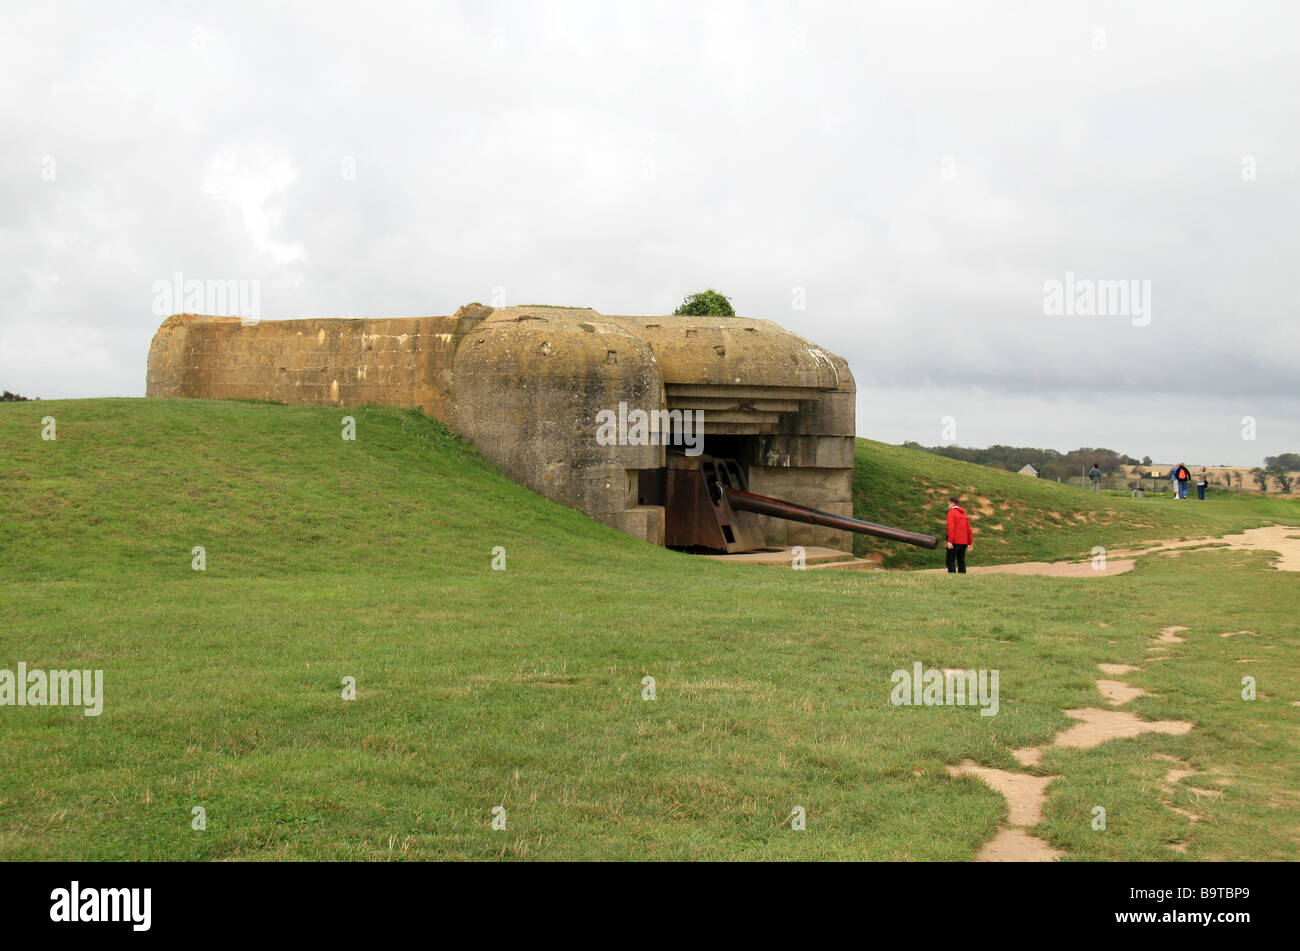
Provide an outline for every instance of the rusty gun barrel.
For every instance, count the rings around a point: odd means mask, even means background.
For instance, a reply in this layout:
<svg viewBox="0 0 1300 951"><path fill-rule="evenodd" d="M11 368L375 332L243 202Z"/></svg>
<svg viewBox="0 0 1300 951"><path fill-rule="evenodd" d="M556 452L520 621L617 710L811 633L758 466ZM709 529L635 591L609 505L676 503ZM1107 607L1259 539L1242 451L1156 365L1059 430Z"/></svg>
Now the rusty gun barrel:
<svg viewBox="0 0 1300 951"><path fill-rule="evenodd" d="M937 537L829 513L788 502L717 484L731 509L747 511L782 519L796 521L894 540L933 550L939 542Z"/></svg>

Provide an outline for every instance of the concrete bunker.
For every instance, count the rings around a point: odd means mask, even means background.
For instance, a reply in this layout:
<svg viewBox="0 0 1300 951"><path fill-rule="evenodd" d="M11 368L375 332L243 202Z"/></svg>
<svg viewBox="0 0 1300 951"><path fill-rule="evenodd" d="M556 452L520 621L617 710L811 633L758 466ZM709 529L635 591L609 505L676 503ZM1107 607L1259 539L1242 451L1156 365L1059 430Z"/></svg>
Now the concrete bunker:
<svg viewBox="0 0 1300 951"><path fill-rule="evenodd" d="M156 333L149 353L147 395L154 397L249 398L342 407L374 403L422 409L465 438L512 478L537 492L652 544L686 548L708 547L682 521L687 488L702 477L707 498L723 472L736 490L786 500L847 521L821 524L751 510L727 524L732 537L714 551L799 545L851 550L852 493L855 383L846 361L770 321L735 317L610 317L590 309L538 306L492 308L470 303L451 316L373 319L311 319L263 321L185 314L170 316ZM702 434L686 421L703 419Z"/></svg>

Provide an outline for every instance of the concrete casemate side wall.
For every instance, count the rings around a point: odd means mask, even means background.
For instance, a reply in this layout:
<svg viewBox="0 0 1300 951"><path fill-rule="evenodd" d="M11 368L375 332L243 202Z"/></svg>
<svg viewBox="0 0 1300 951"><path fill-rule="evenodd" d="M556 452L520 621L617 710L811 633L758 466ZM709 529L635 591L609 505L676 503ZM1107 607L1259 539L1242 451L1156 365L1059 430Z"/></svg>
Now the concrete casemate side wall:
<svg viewBox="0 0 1300 951"><path fill-rule="evenodd" d="M846 362L771 322L741 318L683 317L608 317L590 309L532 306L494 309L471 303L448 317L258 321L184 314L167 318L155 336L149 356L147 395L160 397L245 398L345 407L367 403L420 408L466 438L510 477L544 495L654 544L664 543L664 509L638 505L638 470L665 467L664 446L603 446L596 442L597 412L624 404L645 410L705 405L705 452L710 434L741 439L752 490L840 514L851 514L855 384ZM763 517L767 543L852 547L849 533Z"/></svg>
<svg viewBox="0 0 1300 951"><path fill-rule="evenodd" d="M510 308L497 311L466 336L455 357L452 390L457 424L483 453L515 480L544 495L655 544L663 544L663 510L637 507L637 470L661 468L667 463L665 446L602 446L595 440L598 413L624 402L630 407L660 408L664 405L664 390L655 356L649 345L590 311L555 308Z"/></svg>
<svg viewBox="0 0 1300 951"><path fill-rule="evenodd" d="M471 305L448 317L361 319L314 319L244 322L237 318L182 314L169 317L156 333L149 355L146 392L150 397L245 398L322 405L358 406L367 403L419 408L451 426L450 373L456 349L463 337L489 310Z"/></svg>

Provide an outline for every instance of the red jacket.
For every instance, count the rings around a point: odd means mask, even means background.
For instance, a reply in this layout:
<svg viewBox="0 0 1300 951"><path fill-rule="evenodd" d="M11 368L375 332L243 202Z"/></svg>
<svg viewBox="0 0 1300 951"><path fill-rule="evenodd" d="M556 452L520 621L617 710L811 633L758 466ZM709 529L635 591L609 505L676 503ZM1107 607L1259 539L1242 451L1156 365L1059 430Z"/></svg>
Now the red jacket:
<svg viewBox="0 0 1300 951"><path fill-rule="evenodd" d="M963 544L968 545L973 544L973 535L970 522L963 508L959 506L949 508L947 515L947 541L956 544Z"/></svg>

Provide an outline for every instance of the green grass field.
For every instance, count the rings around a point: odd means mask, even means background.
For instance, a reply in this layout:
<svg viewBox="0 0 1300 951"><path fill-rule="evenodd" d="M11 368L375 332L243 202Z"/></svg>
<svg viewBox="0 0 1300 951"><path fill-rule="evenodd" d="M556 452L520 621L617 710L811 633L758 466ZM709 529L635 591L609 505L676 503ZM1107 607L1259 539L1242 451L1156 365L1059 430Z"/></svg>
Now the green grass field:
<svg viewBox="0 0 1300 951"><path fill-rule="evenodd" d="M1269 521L1296 525L1300 502L1235 493L1210 493L1205 502L1190 500L1177 504L1170 496L1133 499L1127 491L1099 493L859 438L857 447L854 484L855 517L942 535L950 494L962 496L976 536L977 564L995 564L1031 560L1084 560L1095 545L1120 549L1146 540L1195 538L1234 532ZM927 567L935 564L935 553L866 536L855 536L856 553L881 552L885 567Z"/></svg>
<svg viewBox="0 0 1300 951"><path fill-rule="evenodd" d="M1270 569L1267 554L1211 550L1144 557L1132 573L1097 579L822 571L726 565L647 546L517 487L429 418L388 408L340 410L239 402L95 400L0 405L0 668L103 668L106 698L99 718L70 707L0 707L0 859L707 859L969 860L1006 818L1006 801L978 780L946 775L962 759L1018 770L1009 750L1046 742L1072 723L1061 710L1103 705L1094 683L1100 661L1144 666L1126 680L1151 692L1126 706L1146 719L1189 719L1194 730L1049 751L1037 772L1056 775L1037 834L1074 860L1293 859L1300 857L1300 674L1296 646L1300 575ZM1300 504L1240 496L1198 504L1101 496L862 440L858 451L858 515L935 532L950 489L986 497L995 514L976 516L976 562L1085 557L1093 546L1212 534L1268 523L1300 525ZM1000 670L1000 710L890 705L891 673L922 665ZM1165 663L1148 663L1146 649L1163 626L1190 627ZM1176 756L1203 773L1167 792L1159 753ZM937 566L942 553L882 548L892 564ZM1257 700L1240 698L1245 671L1259 679ZM343 414L356 416L356 442L339 438ZM41 440L41 417L57 418L57 440ZM807 831L788 827L793 807L807 809ZM1093 806L1107 808L1106 831L1091 828ZM505 547L507 570L491 570L494 546ZM194 545L206 549L206 571L191 569ZM657 699L641 699L645 676L656 678ZM356 678L356 699L343 700L342 678ZM506 829L491 828L493 807L505 807ZM206 830L191 828L193 807L206 810Z"/></svg>

